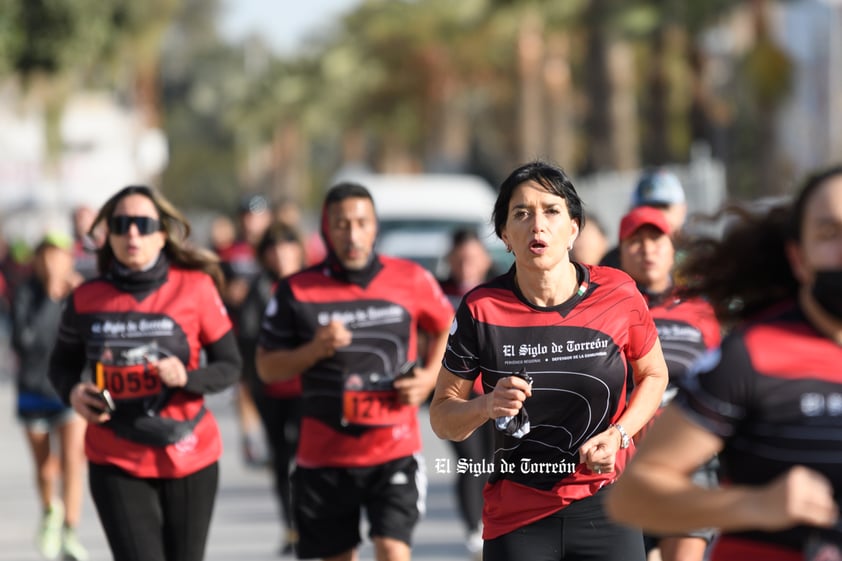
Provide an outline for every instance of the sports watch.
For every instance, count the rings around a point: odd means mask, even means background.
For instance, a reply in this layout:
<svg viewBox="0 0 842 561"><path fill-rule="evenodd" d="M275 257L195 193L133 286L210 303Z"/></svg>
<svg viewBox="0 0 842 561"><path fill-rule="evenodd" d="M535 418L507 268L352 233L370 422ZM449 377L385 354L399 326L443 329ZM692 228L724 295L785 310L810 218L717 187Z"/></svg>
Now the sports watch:
<svg viewBox="0 0 842 561"><path fill-rule="evenodd" d="M614 423L609 426L616 429L619 433L621 437L620 449L625 449L629 447L631 440L630 436L626 431L619 423Z"/></svg>

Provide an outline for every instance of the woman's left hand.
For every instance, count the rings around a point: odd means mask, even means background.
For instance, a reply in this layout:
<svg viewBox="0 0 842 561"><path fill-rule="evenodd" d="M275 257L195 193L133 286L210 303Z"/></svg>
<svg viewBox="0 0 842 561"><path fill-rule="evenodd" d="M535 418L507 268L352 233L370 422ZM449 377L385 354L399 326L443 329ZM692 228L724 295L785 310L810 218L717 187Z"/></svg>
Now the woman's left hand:
<svg viewBox="0 0 842 561"><path fill-rule="evenodd" d="M620 447L620 436L616 429L609 427L608 429L596 435L584 443L579 451L580 458L580 462L585 464L592 471L597 474L613 472L615 467L616 455Z"/></svg>
<svg viewBox="0 0 842 561"><path fill-rule="evenodd" d="M151 365L158 370L157 371L162 383L169 387L182 387L186 385L188 379L186 370L182 362L176 357L164 357Z"/></svg>

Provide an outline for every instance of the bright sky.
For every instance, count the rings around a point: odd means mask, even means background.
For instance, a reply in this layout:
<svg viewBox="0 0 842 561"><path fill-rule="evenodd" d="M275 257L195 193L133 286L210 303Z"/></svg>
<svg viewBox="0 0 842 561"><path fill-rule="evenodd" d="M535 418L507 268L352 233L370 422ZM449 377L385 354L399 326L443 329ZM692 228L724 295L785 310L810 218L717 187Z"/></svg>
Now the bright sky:
<svg viewBox="0 0 842 561"><path fill-rule="evenodd" d="M298 47L307 36L313 32L330 26L333 21L359 3L359 0L224 0L220 28L223 36L233 39L240 39L256 32L262 34L278 51L287 53Z"/></svg>

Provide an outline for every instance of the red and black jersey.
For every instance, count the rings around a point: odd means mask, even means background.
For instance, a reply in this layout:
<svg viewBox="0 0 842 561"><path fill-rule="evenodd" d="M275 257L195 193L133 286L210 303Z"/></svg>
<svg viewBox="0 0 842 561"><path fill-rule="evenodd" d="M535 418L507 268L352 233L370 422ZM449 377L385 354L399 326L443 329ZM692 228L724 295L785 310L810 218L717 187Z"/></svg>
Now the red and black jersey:
<svg viewBox="0 0 842 561"><path fill-rule="evenodd" d="M454 309L458 309L460 303L465 294L475 286L467 287L462 284L457 282L452 277L439 282L443 292L450 302ZM482 386L482 381L481 377L477 377L471 390L476 394L480 394L484 393L484 389Z"/></svg>
<svg viewBox="0 0 842 561"><path fill-rule="evenodd" d="M701 359L694 374L683 385L677 401L692 420L725 441L720 455L722 483L755 486L766 484L796 464L803 465L822 473L833 483L836 497L842 492L842 347L816 331L796 305L788 304L731 332L724 340L721 347ZM713 559L734 559L737 553L751 551L757 559L795 559L803 549L809 531L804 527L778 532L749 532L726 534L720 539ZM762 557L769 550L778 550L779 556Z"/></svg>
<svg viewBox="0 0 842 561"><path fill-rule="evenodd" d="M250 281L257 277L261 271L261 267L256 255L255 248L245 240L237 240L232 244L219 250L218 253L226 279L243 278Z"/></svg>
<svg viewBox="0 0 842 561"><path fill-rule="evenodd" d="M267 308L258 344L266 350L293 349L312 340L318 328L334 320L342 321L352 333L352 343L302 374L303 412L297 461L303 467L350 467L375 465L418 452L421 445L416 408L397 404L391 382L404 364L416 358L417 328L436 334L446 330L453 316L453 310L432 275L422 267L408 260L379 256L378 270L364 283L349 282L337 276L326 263L306 269L280 281L277 291Z"/></svg>
<svg viewBox="0 0 842 561"><path fill-rule="evenodd" d="M97 386L108 389L117 403L116 417L146 407L153 408L166 391L148 363L166 356L178 356L189 373L199 367L200 349L219 340L231 330L231 323L211 277L202 272L169 267L162 261L165 272L161 282L142 294L122 290L107 280L97 279L84 283L73 292L63 318L58 340L65 348L84 349ZM203 395L183 390L174 390L157 414L161 417L181 421L194 420L201 411L203 415L190 436L174 444L166 446L150 446L119 437L109 425L88 424L85 442L86 454L91 462L114 465L137 477L174 478L193 473L217 461L221 454L220 433L212 414L203 412Z"/></svg>
<svg viewBox="0 0 842 561"><path fill-rule="evenodd" d="M649 299L650 312L655 323L664 356L668 369L670 381L662 399L661 406L656 416L660 414L665 406L674 398L678 391L677 381L686 376L695 362L706 352L717 347L721 341L721 330L713 308L708 302L700 298L681 299L671 293L664 298L656 300ZM643 429L637 435L638 440L647 429ZM656 419L654 417L647 427Z"/></svg>
<svg viewBox="0 0 842 561"><path fill-rule="evenodd" d="M621 473L634 447L618 451L615 473L594 474L579 462L578 450L587 439L604 430L621 415L626 403L626 374L629 361L643 357L652 349L658 336L646 303L630 276L616 269L575 264L581 286L576 296L556 307L537 307L524 298L514 283L514 269L466 294L457 312L442 365L459 377L472 380L481 375L486 392L492 390L500 378L524 369L533 378L532 395L524 404L531 422L531 431L520 440L495 431L494 471L485 490L484 539L492 539L542 518L579 499L590 496Z"/></svg>

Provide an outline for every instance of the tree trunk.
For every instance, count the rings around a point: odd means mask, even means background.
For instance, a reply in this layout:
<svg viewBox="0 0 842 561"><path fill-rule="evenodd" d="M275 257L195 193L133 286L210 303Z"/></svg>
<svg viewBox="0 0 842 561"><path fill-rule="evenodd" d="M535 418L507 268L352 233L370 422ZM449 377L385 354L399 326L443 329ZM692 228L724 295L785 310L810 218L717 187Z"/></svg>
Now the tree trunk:
<svg viewBox="0 0 842 561"><path fill-rule="evenodd" d="M589 106L585 129L585 133L588 140L588 152L584 172L590 172L612 169L611 144L611 123L609 107L611 98L611 86L607 69L608 34L604 15L610 4L610 0L591 0L588 4L585 19L588 29L588 37L585 62L585 82Z"/></svg>
<svg viewBox="0 0 842 561"><path fill-rule="evenodd" d="M521 21L518 40L518 59L520 83L519 116L520 157L523 162L543 157L546 153L546 133L544 121L543 76L544 43L542 22L534 11L528 11Z"/></svg>
<svg viewBox="0 0 842 561"><path fill-rule="evenodd" d="M635 91L635 76L633 52L629 44L621 41L614 41L609 48L608 68L610 75L610 104L609 109L610 125L610 170L633 170L639 168L639 144L637 106Z"/></svg>
<svg viewBox="0 0 842 561"><path fill-rule="evenodd" d="M548 42L548 54L544 67L544 80L548 97L550 130L549 131L549 152L552 159L563 168L567 170L575 169L579 159L576 150L576 144L575 101L569 57L570 46L568 35L554 34Z"/></svg>

